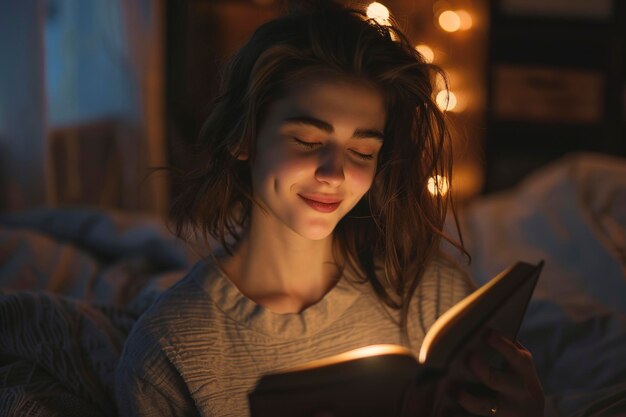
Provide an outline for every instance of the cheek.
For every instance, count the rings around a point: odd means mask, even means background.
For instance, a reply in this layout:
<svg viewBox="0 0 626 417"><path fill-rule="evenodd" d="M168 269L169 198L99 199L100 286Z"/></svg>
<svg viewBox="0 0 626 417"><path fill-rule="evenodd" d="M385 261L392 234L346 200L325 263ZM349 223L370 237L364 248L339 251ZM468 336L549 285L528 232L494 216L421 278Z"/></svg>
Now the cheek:
<svg viewBox="0 0 626 417"><path fill-rule="evenodd" d="M315 169L315 165L311 158L301 158L290 156L278 151L259 156L252 170L253 182L259 185L263 184L277 189L282 187L283 185L287 186L311 175L311 171Z"/></svg>
<svg viewBox="0 0 626 417"><path fill-rule="evenodd" d="M274 169L276 173L285 179L292 178L298 178L306 175L310 175L311 172L315 170L315 163L314 158L301 158L293 157L291 158L287 158L277 161Z"/></svg>
<svg viewBox="0 0 626 417"><path fill-rule="evenodd" d="M375 173L375 167L371 167L355 166L356 167L351 167L349 173L348 173L351 185L350 188L353 190L354 194L358 194L363 195L368 191L372 184Z"/></svg>

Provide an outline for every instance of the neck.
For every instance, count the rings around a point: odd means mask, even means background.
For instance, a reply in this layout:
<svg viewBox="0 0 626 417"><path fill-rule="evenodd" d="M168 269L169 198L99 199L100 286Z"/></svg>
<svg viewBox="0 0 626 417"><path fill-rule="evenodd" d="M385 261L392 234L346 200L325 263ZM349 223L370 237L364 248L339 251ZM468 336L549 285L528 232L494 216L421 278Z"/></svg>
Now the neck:
<svg viewBox="0 0 626 417"><path fill-rule="evenodd" d="M222 267L230 279L244 295L266 308L278 313L289 313L300 312L309 306L318 302L337 282L341 267L333 255L333 239L332 235L320 240L312 240L304 238L284 226L280 227L267 228L257 222L252 221L248 232L237 247L233 256L222 261Z"/></svg>

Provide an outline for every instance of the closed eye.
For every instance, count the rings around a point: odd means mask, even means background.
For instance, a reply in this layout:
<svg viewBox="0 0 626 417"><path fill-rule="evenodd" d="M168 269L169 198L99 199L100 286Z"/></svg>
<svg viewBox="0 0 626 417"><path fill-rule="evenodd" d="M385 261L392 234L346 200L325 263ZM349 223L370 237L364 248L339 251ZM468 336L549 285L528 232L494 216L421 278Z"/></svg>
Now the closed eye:
<svg viewBox="0 0 626 417"><path fill-rule="evenodd" d="M308 149L313 149L318 146L322 144L318 142L310 142L302 141L296 137L291 138L299 145Z"/></svg>
<svg viewBox="0 0 626 417"><path fill-rule="evenodd" d="M364 160L372 160L374 156L374 154L366 154L353 150L350 151L357 157Z"/></svg>
<svg viewBox="0 0 626 417"><path fill-rule="evenodd" d="M298 145L303 147L307 149L314 149L323 144L319 142L310 142L304 141L296 137L292 137L293 141ZM374 159L374 154L367 154L351 149L350 148L350 152L356 157L362 160L368 161Z"/></svg>

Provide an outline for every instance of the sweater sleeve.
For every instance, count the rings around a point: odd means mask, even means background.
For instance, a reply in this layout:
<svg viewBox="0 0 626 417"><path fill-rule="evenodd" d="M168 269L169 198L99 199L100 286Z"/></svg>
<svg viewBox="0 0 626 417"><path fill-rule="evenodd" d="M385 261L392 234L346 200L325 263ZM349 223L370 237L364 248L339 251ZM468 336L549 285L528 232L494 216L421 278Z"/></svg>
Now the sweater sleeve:
<svg viewBox="0 0 626 417"><path fill-rule="evenodd" d="M157 348L158 344L148 342L144 337L143 341L135 332L135 337L129 337L116 371L116 395L117 409L119 417L133 417L137 416L146 417L179 417L198 416L199 414L186 385L180 374L167 357L166 353Z"/></svg>

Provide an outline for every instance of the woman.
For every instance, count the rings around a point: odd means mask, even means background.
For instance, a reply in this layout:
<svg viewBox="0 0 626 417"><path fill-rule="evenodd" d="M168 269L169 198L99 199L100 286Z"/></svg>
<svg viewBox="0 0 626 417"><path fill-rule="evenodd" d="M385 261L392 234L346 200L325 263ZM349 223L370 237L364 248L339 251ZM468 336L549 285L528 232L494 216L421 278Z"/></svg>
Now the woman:
<svg viewBox="0 0 626 417"><path fill-rule="evenodd" d="M170 289L144 314L129 337L117 372L118 407L121 415L162 416L168 415L247 416L247 394L260 375L371 344L399 342L417 351L427 329L442 312L473 290L470 280L437 253L449 197L427 193L428 178L451 174L444 147L447 137L444 117L431 98L435 69L424 61L399 30L369 21L361 11L346 9L330 1L316 1L260 27L226 69L223 89L203 130L201 148L205 165L185 177L186 190L173 206L179 236L200 232L207 238L220 240L223 250L198 264L190 274ZM500 340L511 367L507 374L492 370L474 358L472 368L491 390L489 395L476 396L462 390L453 396L467 412L476 415L536 416L542 414L543 393L526 350Z"/></svg>

